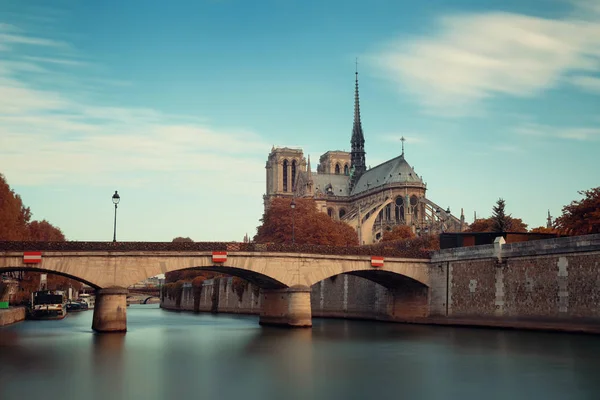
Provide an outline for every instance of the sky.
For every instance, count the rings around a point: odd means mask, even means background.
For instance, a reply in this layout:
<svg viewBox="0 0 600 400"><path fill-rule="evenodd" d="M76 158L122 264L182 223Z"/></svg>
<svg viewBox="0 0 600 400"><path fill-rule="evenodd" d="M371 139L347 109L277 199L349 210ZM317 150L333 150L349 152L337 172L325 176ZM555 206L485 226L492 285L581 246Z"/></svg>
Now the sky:
<svg viewBox="0 0 600 400"><path fill-rule="evenodd" d="M367 164L373 167L401 153L400 137L406 137L406 159L427 184L427 198L459 215L462 207L467 221L489 216L497 198L505 198L507 212L533 227L545 225L547 210L556 218L563 206L580 197L577 192L600 185L600 0L372 0L367 2L327 0L242 0L116 1L88 2L82 1L0 0L0 171L33 213L33 219L44 219L61 228L69 240L112 241L114 210L111 198L116 189L121 197L117 212L117 241L168 241L180 235L198 241L241 241L246 233L253 237L262 215L266 160L272 146L301 147L315 162L326 150L349 150L353 118L355 60L358 59L361 106Z"/></svg>

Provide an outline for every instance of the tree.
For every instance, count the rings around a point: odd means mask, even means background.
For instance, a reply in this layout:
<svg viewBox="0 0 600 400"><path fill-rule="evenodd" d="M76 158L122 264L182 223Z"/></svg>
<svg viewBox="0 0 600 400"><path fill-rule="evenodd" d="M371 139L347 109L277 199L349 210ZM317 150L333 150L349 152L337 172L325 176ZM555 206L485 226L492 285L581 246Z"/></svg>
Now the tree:
<svg viewBox="0 0 600 400"><path fill-rule="evenodd" d="M177 237L173 239L172 242L186 242L191 243L195 242L190 238L188 237Z"/></svg>
<svg viewBox="0 0 600 400"><path fill-rule="evenodd" d="M509 232L513 232L526 233L527 231L528 224L524 223L521 218L514 218L510 216L507 216L507 231Z"/></svg>
<svg viewBox="0 0 600 400"><path fill-rule="evenodd" d="M479 219L476 220L468 227L467 232L513 232L526 233L528 225L523 222L521 218L514 218L510 215L505 215L505 202L501 197L493 208L493 213L492 217Z"/></svg>
<svg viewBox="0 0 600 400"><path fill-rule="evenodd" d="M45 220L40 221L33 221L28 224L28 240L35 241L65 241L65 236L59 228L55 227L51 224Z"/></svg>
<svg viewBox="0 0 600 400"><path fill-rule="evenodd" d="M1 173L0 176L0 240L17 241L27 240L28 234L27 225L31 217L30 209L25 207L22 202L21 197L12 190Z"/></svg>
<svg viewBox="0 0 600 400"><path fill-rule="evenodd" d="M471 224L467 230L467 232L491 232L492 230L492 224L493 222L491 218L487 218L483 219L477 219Z"/></svg>
<svg viewBox="0 0 600 400"><path fill-rule="evenodd" d="M382 239L383 242L389 241L402 240L409 239L415 237L415 235L410 227L405 225L397 225L390 231L384 232Z"/></svg>
<svg viewBox="0 0 600 400"><path fill-rule="evenodd" d="M558 235L559 233L559 231L557 229L540 226L541 227L537 227L530 230L530 233L551 234L555 234Z"/></svg>
<svg viewBox="0 0 600 400"><path fill-rule="evenodd" d="M334 220L326 214L318 211L314 199L295 199L295 209L291 209L291 199L275 198L271 202L268 208L261 219L262 224L257 229L257 233L253 240L257 243L292 243L292 230L294 230L295 243L300 244L330 245L337 246L358 246L358 237L356 231L346 223Z"/></svg>
<svg viewBox="0 0 600 400"><path fill-rule="evenodd" d="M577 201L575 200L568 205L564 206L562 210L563 214L555 220L555 227L562 233L572 235L583 235L587 234L600 233L600 187L596 187L585 191L578 191L579 194L584 196L583 199Z"/></svg>
<svg viewBox="0 0 600 400"><path fill-rule="evenodd" d="M493 207L492 220L492 226L491 228L493 232L503 232L507 231L508 224L507 217L505 213L505 200L499 198L496 203L497 204Z"/></svg>

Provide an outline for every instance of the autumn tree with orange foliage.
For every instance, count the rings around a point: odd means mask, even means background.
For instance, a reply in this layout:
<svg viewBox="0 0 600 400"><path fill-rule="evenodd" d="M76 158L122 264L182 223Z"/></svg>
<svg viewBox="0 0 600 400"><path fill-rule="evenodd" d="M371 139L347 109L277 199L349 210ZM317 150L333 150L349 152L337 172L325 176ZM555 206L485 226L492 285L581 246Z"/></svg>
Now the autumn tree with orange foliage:
<svg viewBox="0 0 600 400"><path fill-rule="evenodd" d="M31 213L29 208L24 206L21 197L11 189L3 175L0 173L0 240L13 241L19 241L28 240L28 231L27 226L31 217Z"/></svg>
<svg viewBox="0 0 600 400"><path fill-rule="evenodd" d="M405 225L397 225L390 231L385 231L382 238L382 242L401 240L410 239L415 237L415 235L410 227Z"/></svg>
<svg viewBox="0 0 600 400"><path fill-rule="evenodd" d="M541 227L537 227L530 230L530 233L551 234L559 235L559 231L557 229L540 226Z"/></svg>
<svg viewBox="0 0 600 400"><path fill-rule="evenodd" d="M358 246L358 237L356 231L346 223L334 220L326 214L318 211L314 199L295 199L295 209L291 209L291 198L274 198L261 219L262 225L257 228L257 233L254 238L255 243L292 243L292 229L294 223L295 243L300 244L306 244L340 246Z"/></svg>
<svg viewBox="0 0 600 400"><path fill-rule="evenodd" d="M476 219L469 227L465 232L493 232L494 222L492 218L479 219ZM510 216L506 216L506 232L514 232L523 233L527 232L527 227L528 225L523 222L521 218L514 218Z"/></svg>
<svg viewBox="0 0 600 400"><path fill-rule="evenodd" d="M65 241L65 237L61 230L45 220L41 221L30 221L32 215L29 207L24 207L21 197L10 188L4 176L0 173L0 240L13 241ZM20 303L28 300L31 292L39 289L41 272L24 272L19 284L20 289L17 294L12 300L13 303ZM54 274L47 274L47 288L65 290L71 287L78 290L82 287L81 283L63 276Z"/></svg>
<svg viewBox="0 0 600 400"><path fill-rule="evenodd" d="M600 186L589 190L577 192L584 196L582 200L572 201L569 205L562 207L563 214L555 220L555 226L561 233L571 235L580 235L600 233Z"/></svg>

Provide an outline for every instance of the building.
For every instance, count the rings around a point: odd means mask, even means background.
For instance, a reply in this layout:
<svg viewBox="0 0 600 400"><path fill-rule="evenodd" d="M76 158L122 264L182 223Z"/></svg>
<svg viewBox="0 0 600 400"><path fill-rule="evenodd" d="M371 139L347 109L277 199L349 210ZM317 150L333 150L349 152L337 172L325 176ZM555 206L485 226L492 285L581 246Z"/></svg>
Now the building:
<svg viewBox="0 0 600 400"><path fill-rule="evenodd" d="M466 227L463 212L459 219L450 213L450 209L445 210L426 197L427 186L404 157L404 138L402 138L402 154L373 168L366 168L365 140L361 122L358 81L358 75L356 71L355 82L354 118L351 140L351 152L335 151L328 151L321 156L315 172L311 168L310 156L305 158L302 149L283 147L273 147L266 163L266 193L264 197L265 210L273 198L314 198L320 211L325 212L332 218L342 220L357 230L361 244L369 244L380 240L385 230L390 230L397 225L408 225L418 235L422 234L448 232L462 232Z"/></svg>

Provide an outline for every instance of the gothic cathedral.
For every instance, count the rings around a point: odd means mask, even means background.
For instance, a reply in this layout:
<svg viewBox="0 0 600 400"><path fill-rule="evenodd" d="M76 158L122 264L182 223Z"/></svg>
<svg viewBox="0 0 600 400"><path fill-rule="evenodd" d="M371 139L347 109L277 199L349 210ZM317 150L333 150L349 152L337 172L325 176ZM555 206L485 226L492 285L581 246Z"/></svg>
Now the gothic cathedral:
<svg viewBox="0 0 600 400"><path fill-rule="evenodd" d="M445 232L462 232L466 227L463 214L458 218L451 214L449 209L445 210L426 197L426 185L404 158L404 143L402 143L402 154L377 166L367 169L365 159L365 141L361 122L358 83L358 75L356 71L355 84L354 119L351 140L351 152L335 151L328 151L320 157L316 172L311 170L310 155L307 162L302 150L283 147L272 147L266 165L266 185L267 191L264 200L266 209L271 199L275 197L304 198L309 197L314 199L319 210L326 213L332 218L346 222L356 230L361 244L369 244L381 240L384 231L390 230L397 225L407 225L418 235Z"/></svg>

